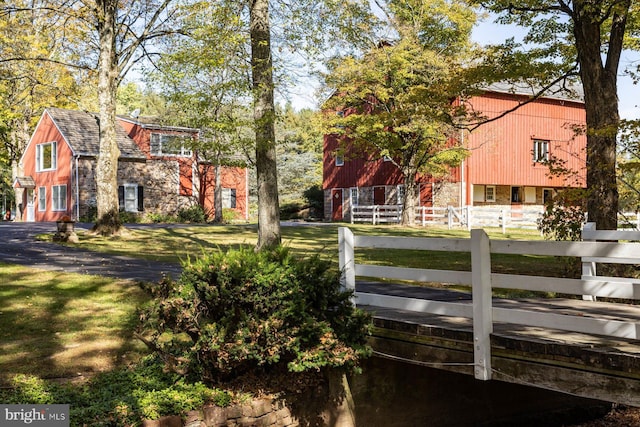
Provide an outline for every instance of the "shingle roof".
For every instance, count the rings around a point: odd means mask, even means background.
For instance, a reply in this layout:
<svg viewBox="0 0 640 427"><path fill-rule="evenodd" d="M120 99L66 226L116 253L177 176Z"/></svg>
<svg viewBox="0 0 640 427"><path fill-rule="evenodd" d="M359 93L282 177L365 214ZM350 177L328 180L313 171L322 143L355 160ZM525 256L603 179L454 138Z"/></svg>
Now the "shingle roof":
<svg viewBox="0 0 640 427"><path fill-rule="evenodd" d="M540 98L554 99L568 101L584 103L584 92L581 84L555 84L543 93ZM537 86L524 83L514 83L498 82L490 85L485 89L489 92L508 93L518 95L522 95L531 97L539 93L541 88Z"/></svg>
<svg viewBox="0 0 640 427"><path fill-rule="evenodd" d="M46 110L59 130L71 146L75 154L85 156L97 156L99 152L99 128L97 115L81 111L68 110L57 108L47 108ZM141 159L146 159L145 155L119 124L116 124L116 133L117 143L121 153L120 158Z"/></svg>

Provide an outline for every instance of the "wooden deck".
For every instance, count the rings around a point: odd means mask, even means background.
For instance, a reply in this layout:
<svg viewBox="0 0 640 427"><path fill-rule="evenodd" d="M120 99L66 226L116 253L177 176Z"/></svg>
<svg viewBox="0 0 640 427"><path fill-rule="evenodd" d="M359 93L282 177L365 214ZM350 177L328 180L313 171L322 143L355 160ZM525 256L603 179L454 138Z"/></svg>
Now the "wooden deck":
<svg viewBox="0 0 640 427"><path fill-rule="evenodd" d="M570 332L562 330L518 325L495 322L491 336L491 379L534 386L579 396L636 406L640 406L640 341ZM374 329L370 340L375 353L380 356L470 375L474 375L473 319L452 317L370 306L360 306L374 315ZM492 300L495 308L525 309L529 311L606 319L636 320L640 330L640 306L573 299L546 299ZM471 303L471 294L456 291L386 283L358 282L357 293L374 293L449 302Z"/></svg>

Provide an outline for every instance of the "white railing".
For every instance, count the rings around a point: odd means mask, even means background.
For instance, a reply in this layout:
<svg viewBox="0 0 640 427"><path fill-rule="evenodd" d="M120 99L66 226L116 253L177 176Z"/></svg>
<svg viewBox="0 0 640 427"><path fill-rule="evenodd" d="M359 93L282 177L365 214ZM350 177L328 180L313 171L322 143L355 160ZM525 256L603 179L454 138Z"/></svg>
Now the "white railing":
<svg viewBox="0 0 640 427"><path fill-rule="evenodd" d="M469 230L475 227L497 227L502 229L504 234L507 228L536 229L538 221L544 211L541 207L537 207L513 209L507 206L503 207L477 206L466 206L459 208L451 207L436 207L420 206L416 207L415 222L423 226L430 225L441 225L449 228L458 227L465 227ZM351 216L351 223L362 222L375 224L386 223L400 223L402 219L402 205L358 205L352 207ZM618 214L619 229L631 229L640 230L640 212L628 212Z"/></svg>
<svg viewBox="0 0 640 427"><path fill-rule="evenodd" d="M358 205L352 207L351 216L351 223L358 222L371 222L372 224L389 223L400 223L402 219L402 212L403 210L401 205Z"/></svg>
<svg viewBox="0 0 640 427"><path fill-rule="evenodd" d="M490 240L483 229L473 229L469 239L389 237L354 235L348 227L341 227L339 231L339 260L344 288L354 291L353 302L362 305L376 306L473 319L474 359L474 373L476 378L486 380L491 378L491 351L490 338L494 322L499 322L640 340L640 324L634 319L610 319L518 309L492 307L492 288L502 288L580 295L591 295L610 298L640 299L640 279L597 276L595 270L576 279L491 273L491 255L496 253L579 257L583 259L595 259L609 263L632 262L640 265L640 243ZM470 252L472 261L471 271L455 271L360 264L355 263L355 248L398 249L460 252ZM395 280L472 285L472 304L445 302L358 292L356 286L356 276L362 276Z"/></svg>

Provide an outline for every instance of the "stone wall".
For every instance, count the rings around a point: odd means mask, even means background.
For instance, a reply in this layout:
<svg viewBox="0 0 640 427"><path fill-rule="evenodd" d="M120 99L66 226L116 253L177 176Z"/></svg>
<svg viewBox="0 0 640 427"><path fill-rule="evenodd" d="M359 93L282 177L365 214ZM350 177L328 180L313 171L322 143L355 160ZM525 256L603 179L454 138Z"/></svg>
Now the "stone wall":
<svg viewBox="0 0 640 427"><path fill-rule="evenodd" d="M169 416L163 417L158 420L148 420L143 422L142 427L296 427L300 425L298 421L293 418L290 411L282 401L275 401L268 399L260 399L241 405L237 405L225 408L214 406L207 406L201 410L188 412L184 419L178 416Z"/></svg>
<svg viewBox="0 0 640 427"><path fill-rule="evenodd" d="M179 167L177 161L155 160L149 160L145 162L120 161L118 165L117 180L118 185L131 184L142 185L144 192L144 209L143 213L174 214L181 209L197 203L195 197L181 196L179 188ZM84 217L89 215L91 210L96 208L96 186L95 171L96 163L94 159L84 159L79 161L78 168L79 216ZM75 205L76 188L75 182L72 191Z"/></svg>

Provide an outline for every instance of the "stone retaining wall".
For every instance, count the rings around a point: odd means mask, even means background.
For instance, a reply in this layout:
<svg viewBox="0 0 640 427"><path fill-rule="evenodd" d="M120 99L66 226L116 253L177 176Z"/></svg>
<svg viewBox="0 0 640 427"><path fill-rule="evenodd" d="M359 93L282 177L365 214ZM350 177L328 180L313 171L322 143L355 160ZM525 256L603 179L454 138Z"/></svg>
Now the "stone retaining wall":
<svg viewBox="0 0 640 427"><path fill-rule="evenodd" d="M214 406L208 406L200 410L187 412L185 420L178 416L166 416L156 420L148 420L143 422L142 427L295 427L299 426L299 422L293 418L290 411L282 401L273 401L269 399L259 399L245 404L232 406L225 408Z"/></svg>

